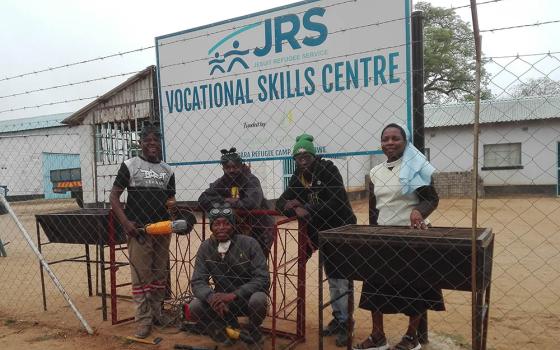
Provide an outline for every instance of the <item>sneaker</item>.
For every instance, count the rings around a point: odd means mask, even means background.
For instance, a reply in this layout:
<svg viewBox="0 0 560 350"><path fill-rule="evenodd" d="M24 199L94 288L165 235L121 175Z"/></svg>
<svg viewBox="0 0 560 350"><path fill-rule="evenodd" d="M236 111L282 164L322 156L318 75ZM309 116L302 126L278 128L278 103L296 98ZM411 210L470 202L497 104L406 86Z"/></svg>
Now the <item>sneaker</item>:
<svg viewBox="0 0 560 350"><path fill-rule="evenodd" d="M368 336L368 338L362 342L358 344L353 346L353 350L385 350L389 349L389 345L386 338L384 334L383 335L374 337L373 335Z"/></svg>
<svg viewBox="0 0 560 350"><path fill-rule="evenodd" d="M404 335L401 340L394 348L396 350L417 350L421 349L421 346L417 338L418 337L413 337L408 335Z"/></svg>
<svg viewBox="0 0 560 350"><path fill-rule="evenodd" d="M143 339L148 337L150 335L151 331L151 325L139 325L136 330L134 336L137 338Z"/></svg>
<svg viewBox="0 0 560 350"><path fill-rule="evenodd" d="M322 335L325 336L331 336L339 333L339 332L343 327L344 329L344 324L341 324L337 319L333 318L329 323L322 331Z"/></svg>

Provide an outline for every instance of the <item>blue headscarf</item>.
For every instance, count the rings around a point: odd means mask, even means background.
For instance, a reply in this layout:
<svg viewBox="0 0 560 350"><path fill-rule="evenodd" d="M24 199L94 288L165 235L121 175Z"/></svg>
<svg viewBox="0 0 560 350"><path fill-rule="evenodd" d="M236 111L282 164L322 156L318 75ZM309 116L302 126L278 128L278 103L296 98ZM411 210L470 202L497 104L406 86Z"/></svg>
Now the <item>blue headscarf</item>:
<svg viewBox="0 0 560 350"><path fill-rule="evenodd" d="M407 128L397 124L389 124L383 130L383 131L388 127L398 127L403 131L406 137L406 144L405 149L401 158L401 166L399 176L402 194L407 194L411 193L418 188L422 186L427 186L431 184L431 177L435 170L435 168L430 164L426 158L412 143L412 138Z"/></svg>

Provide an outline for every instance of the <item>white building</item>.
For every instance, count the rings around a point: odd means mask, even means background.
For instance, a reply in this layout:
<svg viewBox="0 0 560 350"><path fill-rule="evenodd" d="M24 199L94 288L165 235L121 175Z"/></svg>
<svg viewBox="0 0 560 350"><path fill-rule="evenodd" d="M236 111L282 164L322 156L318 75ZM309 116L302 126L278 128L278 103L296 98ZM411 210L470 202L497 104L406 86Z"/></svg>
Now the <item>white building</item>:
<svg viewBox="0 0 560 350"><path fill-rule="evenodd" d="M63 194L53 194L50 178L50 171L55 169L78 168L88 163L90 156L83 147L82 141L87 129L81 126L69 126L61 123L63 119L67 117L68 113L0 121L0 186L6 186L8 190L8 197L12 199L49 198L62 198L69 197L71 193Z"/></svg>
<svg viewBox="0 0 560 350"><path fill-rule="evenodd" d="M486 195L502 193L531 193L558 194L560 149L560 96L546 96L507 100L482 101L480 111L479 172ZM430 160L439 172L462 172L471 170L473 161L473 128L474 102L436 107L425 108L425 143Z"/></svg>

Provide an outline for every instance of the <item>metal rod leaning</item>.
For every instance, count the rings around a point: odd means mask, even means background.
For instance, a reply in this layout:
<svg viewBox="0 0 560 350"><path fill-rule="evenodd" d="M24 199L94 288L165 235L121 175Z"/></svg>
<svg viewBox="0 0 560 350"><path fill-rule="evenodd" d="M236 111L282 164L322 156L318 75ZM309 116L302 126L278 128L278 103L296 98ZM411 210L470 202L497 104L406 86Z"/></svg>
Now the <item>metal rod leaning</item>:
<svg viewBox="0 0 560 350"><path fill-rule="evenodd" d="M41 264L55 285L69 305L77 317L88 333L93 336L94 332L93 330L77 308L72 301L70 297L57 277L52 270L35 244L32 240L27 231L16 215L7 201L4 196L0 196L0 201L8 211L10 215L14 220L20 230L21 234L35 254L39 259Z"/></svg>

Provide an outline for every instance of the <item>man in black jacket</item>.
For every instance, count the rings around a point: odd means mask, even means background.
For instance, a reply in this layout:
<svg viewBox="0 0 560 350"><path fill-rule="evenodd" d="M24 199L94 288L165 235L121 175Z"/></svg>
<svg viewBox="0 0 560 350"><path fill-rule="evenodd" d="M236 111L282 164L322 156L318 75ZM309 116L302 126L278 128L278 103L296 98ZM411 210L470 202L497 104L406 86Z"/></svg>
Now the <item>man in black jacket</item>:
<svg viewBox="0 0 560 350"><path fill-rule="evenodd" d="M287 188L277 201L276 206L277 210L289 217L296 216L307 223L307 233L313 248L308 250L309 255L318 247L318 231L325 230L356 223L356 218L352 210L339 170L331 161L322 159L317 156L311 135L304 134L296 137L296 143L293 148L293 154L296 164L296 169L290 180ZM348 336L346 325L349 317L348 312L348 296L341 296L348 292L348 280L328 278L331 300L336 300L332 303L333 319L323 331L324 336L337 335L336 342L337 346L345 346Z"/></svg>
<svg viewBox="0 0 560 350"><path fill-rule="evenodd" d="M267 201L264 196L260 181L256 176L252 174L248 166L244 164L242 159L234 147L229 150L221 150L222 155L220 160L224 174L214 182L200 196L198 200L199 204L205 211L209 211L216 203L221 204L228 203L232 208L248 211L258 209L268 209ZM268 215L249 215L236 218L245 220L243 227L249 227L250 232L242 232L249 234L256 239L261 247L266 259L268 257L273 240L273 226L274 222L272 217ZM237 227L239 231L242 225L238 222Z"/></svg>
<svg viewBox="0 0 560 350"><path fill-rule="evenodd" d="M236 316L245 315L249 318L249 326L242 331L241 340L253 344L260 343L262 336L259 328L265 318L267 309L267 293L270 281L266 260L256 240L249 236L234 234L234 216L230 206L222 205L209 210L208 215L210 221L211 237L202 243L197 253L194 270L191 280L191 285L195 298L189 305L190 312L194 320L199 322L209 335L216 341L222 343L229 342L224 329L227 325L238 327ZM214 287L212 288L209 283L211 277Z"/></svg>

